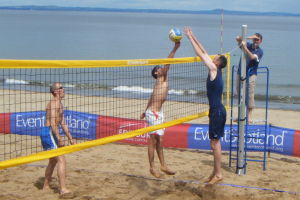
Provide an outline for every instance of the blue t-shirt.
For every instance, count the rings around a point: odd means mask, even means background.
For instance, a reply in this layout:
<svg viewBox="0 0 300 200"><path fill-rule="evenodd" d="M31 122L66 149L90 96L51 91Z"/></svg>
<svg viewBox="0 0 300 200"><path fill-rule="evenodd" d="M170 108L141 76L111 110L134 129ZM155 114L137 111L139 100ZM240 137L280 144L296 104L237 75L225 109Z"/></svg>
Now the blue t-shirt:
<svg viewBox="0 0 300 200"><path fill-rule="evenodd" d="M222 95L223 91L223 83L221 69L218 68L218 70L216 78L212 81L210 79L210 74L208 74L206 88L207 86L207 95L209 102L210 109L218 107L222 105L221 100Z"/></svg>
<svg viewBox="0 0 300 200"><path fill-rule="evenodd" d="M259 47L256 49L255 50L252 46L252 43L247 42L247 47L249 51L253 54L256 54L258 58L259 59L251 60L247 55L246 58L246 64L247 70L246 74L247 74L249 69L252 68L249 73L251 73L250 76L254 74L257 74L257 70L259 62L260 62L263 55L263 50ZM241 61L240 59L239 68L241 67Z"/></svg>

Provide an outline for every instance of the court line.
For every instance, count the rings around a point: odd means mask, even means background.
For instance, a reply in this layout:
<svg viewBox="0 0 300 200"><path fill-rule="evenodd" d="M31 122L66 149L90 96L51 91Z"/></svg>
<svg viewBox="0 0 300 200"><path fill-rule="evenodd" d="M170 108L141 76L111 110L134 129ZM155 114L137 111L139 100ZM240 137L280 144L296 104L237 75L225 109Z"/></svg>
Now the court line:
<svg viewBox="0 0 300 200"><path fill-rule="evenodd" d="M198 181L191 181L172 179L158 179L150 177L134 175L127 174L123 173L107 172L100 171L94 170L89 170L85 169L75 168L77 170L83 170L93 172L103 173L110 174L118 175L122 175L130 177L141 178L150 180L161 181L168 181L177 182L192 183L199 184L203 182ZM282 192L293 194L300 194L300 193L289 191L280 190L264 188L255 187L238 185L232 184L216 183L216 185L220 185L227 186L243 188L250 189L262 190L276 192ZM48 166L40 165L24 165L27 166L36 167L40 167L44 168ZM67 168L70 169L74 170L74 168Z"/></svg>

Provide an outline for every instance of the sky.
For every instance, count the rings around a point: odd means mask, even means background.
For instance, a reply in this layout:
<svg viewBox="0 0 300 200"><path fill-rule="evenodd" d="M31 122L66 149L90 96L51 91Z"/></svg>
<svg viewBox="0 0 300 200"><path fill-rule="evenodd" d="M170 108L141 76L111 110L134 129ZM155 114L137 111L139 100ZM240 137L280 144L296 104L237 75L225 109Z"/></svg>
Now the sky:
<svg viewBox="0 0 300 200"><path fill-rule="evenodd" d="M241 0L0 0L0 6L9 6L32 5L52 5L64 7L90 7L111 8L126 9L130 8L133 9L160 9L183 10L190 10L194 11L211 10L218 9L222 8L226 10L246 11L263 12L282 12L287 13L300 14L300 0L253 0L249 1Z"/></svg>

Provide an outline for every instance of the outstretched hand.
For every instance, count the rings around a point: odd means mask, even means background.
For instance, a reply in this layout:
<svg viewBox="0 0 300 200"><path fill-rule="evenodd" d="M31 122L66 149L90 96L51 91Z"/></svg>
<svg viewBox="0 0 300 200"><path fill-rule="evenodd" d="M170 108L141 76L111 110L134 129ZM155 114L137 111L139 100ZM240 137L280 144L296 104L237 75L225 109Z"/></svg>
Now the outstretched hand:
<svg viewBox="0 0 300 200"><path fill-rule="evenodd" d="M193 35L192 31L190 27L185 27L183 31L183 33L189 38L187 39L191 39L191 38Z"/></svg>

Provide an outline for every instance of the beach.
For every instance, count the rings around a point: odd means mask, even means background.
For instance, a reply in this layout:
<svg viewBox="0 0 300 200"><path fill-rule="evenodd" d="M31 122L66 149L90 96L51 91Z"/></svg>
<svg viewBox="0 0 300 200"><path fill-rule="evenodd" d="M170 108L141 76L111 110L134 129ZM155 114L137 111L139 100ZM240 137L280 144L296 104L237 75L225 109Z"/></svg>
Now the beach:
<svg viewBox="0 0 300 200"><path fill-rule="evenodd" d="M45 168L48 163L47 159L6 169L0 171L0 199L26 199L30 200L41 199L104 199L108 200L123 199L142 199L146 200L155 199L173 200L186 199L190 200L205 199L300 199L300 176L298 172L300 167L300 158L271 153L267 158L266 171L263 171L263 163L248 162L246 175L237 175L235 160L229 167L229 152L222 152L222 168L224 179L218 184L211 186L207 186L202 182L211 174L213 167L213 156L211 151L187 149L164 148L165 160L170 168L178 172L172 176L165 175L162 179L155 179L149 172L147 146L116 143L111 143L65 155L67 161L66 186L74 192L67 194L59 195L59 184L56 169L54 172L50 189L46 191L42 190ZM117 99L102 97L85 98L73 95L67 95L63 101L64 106L71 110L93 112L101 105L105 108L116 105L122 105L122 109L106 109L105 115L138 119L139 114L145 109L147 101L143 100ZM268 122L275 126L300 130L299 118L300 112L281 110L268 110ZM167 122L179 116L183 116L187 113L197 112L197 106L186 103L166 102L163 108L166 114ZM32 92L30 96L26 101L35 101L35 105L30 108L26 107L27 111L44 108L51 95ZM265 109L254 109L253 114L253 119L265 119ZM208 116L187 123L208 124ZM247 158L262 158L262 153L250 153ZM24 99L20 91L16 91L16 99L20 102ZM155 154L155 166L160 169L159 159ZM227 124L230 123L230 110L227 110ZM14 108L23 110L24 103ZM233 111L235 116L237 112L236 106ZM4 137L0 136L2 145ZM3 95L9 91L2 91ZM77 143L83 142L77 139ZM181 109L171 109L176 107ZM13 98L11 102L13 107Z"/></svg>
<svg viewBox="0 0 300 200"><path fill-rule="evenodd" d="M220 29L220 15L211 15L117 12L21 11L2 10L1 42L2 46L1 59L30 60L132 60L165 58L174 46L168 37L169 30L176 27L182 29L189 25L210 55L231 52L231 65L238 65L241 54L235 39L241 32L241 25L248 25L247 35L251 35L257 32L263 34L264 40L261 46L265 53L260 65L270 67L269 98L270 108L286 108L286 110L268 109L268 124L280 127L300 130L299 67L295 65L297 58L293 56L297 46L281 44L293 44L299 37L299 17L271 16L226 15ZM99 200L175 200L220 199L224 200L251 199L300 199L300 158L272 153L267 155L266 171L263 171L263 163L248 162L246 175L236 175L236 161L229 164L229 152L222 151L222 170L224 179L216 185L206 186L203 181L212 173L213 165L212 151L190 149L164 148L165 161L170 169L178 171L174 176L165 175L162 179L155 179L149 172L148 151L147 146L118 143L110 143L64 155L67 161L66 172L66 185L73 193L60 195L57 168L55 169L49 190L42 190L45 170L48 159L0 170L0 200L22 199L31 200L41 199L50 200L54 199ZM1 70L0 113L44 111L48 102L52 97L48 87L49 83L65 81L68 93L63 101L64 109L91 114L138 120L141 114L146 108L148 91L154 83L150 76L150 70L108 70L98 71L81 69L70 71L66 69L51 70L25 68L19 71L15 69L5 69ZM0 161L36 153L42 151L39 137L11 134L0 134ZM207 99L205 94L201 96L191 95L179 96L177 91L167 97L173 101L165 101L163 108L166 121L170 121L209 110L207 104L188 103L194 97L202 103ZM192 81L199 82L199 76L193 71L186 71L184 65L178 65L178 72L172 70L169 77L173 77L176 84L190 88ZM176 54L176 58L196 56L189 40L184 37L180 48ZM256 88L257 101L260 94L260 104L263 105L267 79L260 75ZM265 119L266 109L256 108L253 112L253 120ZM203 117L186 123L209 124L209 117ZM250 153L247 158L262 159L262 153ZM227 125L232 120L230 107L227 111ZM155 153L155 166L160 169L159 159ZM237 107L233 107L233 118L237 117ZM27 125L32 125L33 121L19 121ZM100 90L88 89L89 85L94 86ZM76 143L83 143L84 139L76 139ZM200 93L206 89L195 87ZM77 95L85 93L92 96ZM280 38L282 42L274 42ZM136 85L139 90L133 90ZM14 153L5 155L8 151ZM183 102L178 102L181 97Z"/></svg>

